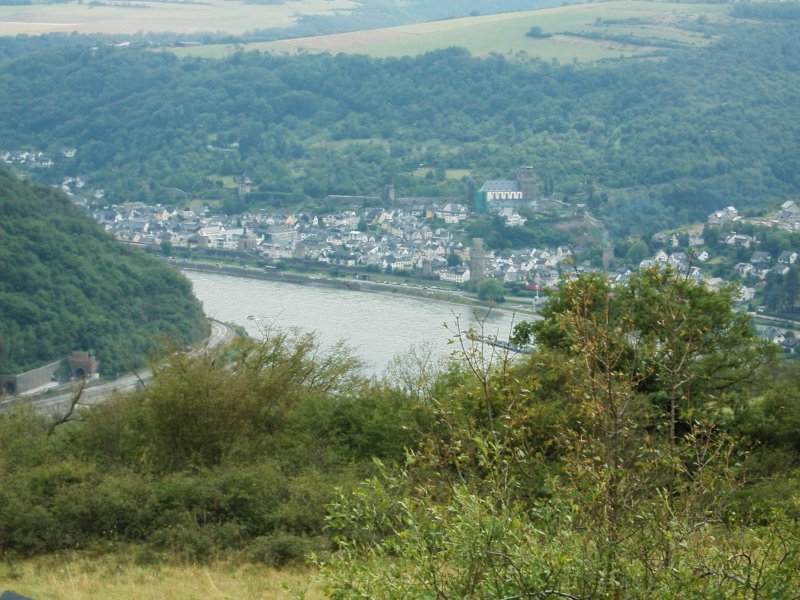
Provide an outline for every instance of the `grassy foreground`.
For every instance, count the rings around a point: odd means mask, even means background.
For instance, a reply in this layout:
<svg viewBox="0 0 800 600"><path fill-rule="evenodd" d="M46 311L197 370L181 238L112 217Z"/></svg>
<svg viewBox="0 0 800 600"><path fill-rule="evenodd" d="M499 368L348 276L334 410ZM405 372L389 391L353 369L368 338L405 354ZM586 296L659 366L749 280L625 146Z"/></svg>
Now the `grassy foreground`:
<svg viewBox="0 0 800 600"><path fill-rule="evenodd" d="M279 570L262 565L219 562L203 565L137 564L134 556L120 553L94 557L72 553L68 553L16 562L6 562L0 565L0 593L9 590L38 599L76 600L81 599L151 600L172 599L219 599L226 598L279 600L297 598L312 600L325 598L318 575L314 570L301 568L286 568Z"/></svg>

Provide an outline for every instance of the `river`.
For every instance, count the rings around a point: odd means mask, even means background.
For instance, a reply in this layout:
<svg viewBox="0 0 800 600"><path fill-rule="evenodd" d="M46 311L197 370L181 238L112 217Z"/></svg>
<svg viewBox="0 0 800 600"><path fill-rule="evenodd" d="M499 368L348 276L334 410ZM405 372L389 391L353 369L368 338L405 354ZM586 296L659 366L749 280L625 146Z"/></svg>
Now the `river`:
<svg viewBox="0 0 800 600"><path fill-rule="evenodd" d="M341 289L319 284L296 284L277 281L244 278L219 274L183 271L192 283L196 295L203 303L206 314L218 320L243 326L249 334L258 337L264 328L275 327L285 328L294 327L316 332L323 347L329 347L342 339L367 364L366 371L371 374L380 374L393 357L406 352L415 345L429 343L444 356L455 348L447 342L454 336L446 330L445 323L454 328L457 316L462 329L477 324L476 309L447 301ZM515 318L509 311L492 311L484 322L484 335L495 335L501 339L507 339Z"/></svg>

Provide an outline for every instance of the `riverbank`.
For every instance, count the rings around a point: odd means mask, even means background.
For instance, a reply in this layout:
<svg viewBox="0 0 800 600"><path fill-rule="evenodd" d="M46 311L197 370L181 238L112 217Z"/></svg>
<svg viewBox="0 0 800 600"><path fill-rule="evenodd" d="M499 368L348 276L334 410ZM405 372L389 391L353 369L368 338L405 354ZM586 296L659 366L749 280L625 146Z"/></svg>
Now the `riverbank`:
<svg viewBox="0 0 800 600"><path fill-rule="evenodd" d="M266 280L302 285L312 285L325 286L357 292L375 293L393 296L405 296L462 305L484 310L490 308L487 303L466 292L454 290L434 289L407 283L397 284L355 279L308 275L275 269L262 269L244 266L240 267L223 263L216 264L188 261L180 261L173 264L182 270L219 274L244 278ZM523 315L529 318L538 318L536 303L531 299L514 298L505 302L492 305L492 310Z"/></svg>

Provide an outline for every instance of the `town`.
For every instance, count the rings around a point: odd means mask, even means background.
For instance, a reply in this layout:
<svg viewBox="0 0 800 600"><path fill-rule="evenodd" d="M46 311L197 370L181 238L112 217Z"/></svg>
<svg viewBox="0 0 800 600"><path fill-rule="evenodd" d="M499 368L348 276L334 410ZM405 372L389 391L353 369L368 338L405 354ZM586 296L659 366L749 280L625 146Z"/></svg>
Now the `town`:
<svg viewBox="0 0 800 600"><path fill-rule="evenodd" d="M543 298L543 291L556 288L561 278L589 270L605 270L616 284L623 284L637 268L668 267L704 282L713 289L732 284L737 287L741 307L756 314L777 310L779 302L769 295L769 283L788 276L800 256L800 247L785 242L800 231L800 206L793 200L784 201L770 217L743 217L733 205L709 214L706 224L653 235L652 239L630 244L624 257L609 243L599 264L577 259L568 240L558 245L497 250L487 247L482 239L471 237L464 226L473 216L494 216L507 228L523 227L532 213L558 215L604 228L583 205L569 205L539 193L539 183L533 167L520 166L515 179L484 181L481 186L467 176L463 197L441 198L401 198L389 184L381 197L331 197L326 199L339 210L284 212L254 210L232 215L221 214L210 206L178 197L175 203L150 205L142 202L103 205L105 190L92 187L84 176L64 177L59 187L119 241L176 258L252 263L268 269L312 266L333 276L350 275L359 279L383 281L476 291L480 281L488 279L501 283L505 294ZM20 169L50 169L54 163L49 155L35 150L0 151L0 160ZM792 331L763 326L763 334L793 354L797 345ZM243 199L252 193L254 183L244 174L235 179L234 193ZM77 149L64 148L56 160L67 161L75 157ZM787 234L775 243L775 231Z"/></svg>
<svg viewBox="0 0 800 600"><path fill-rule="evenodd" d="M526 222L519 210L535 204L521 192L518 181L488 181L474 193L472 206L465 202L409 204L393 198L392 207L358 207L325 214L257 212L229 216L212 214L207 206L180 209L174 206L132 203L91 210L92 217L119 240L175 256L256 261L271 268L295 264L311 264L337 275L348 273L363 280L388 275L431 285L432 280L448 287L467 287L474 290L480 281L490 278L503 283L506 292L537 297L546 289L554 289L561 278L594 268L586 264L576 264L570 246L516 248L500 251L485 248L481 239L469 239L462 225L474 213L486 212L502 217L507 227L518 227ZM772 219L744 220L733 206L709 215L707 226L669 234L657 234L649 243L659 249L639 261L638 268L669 267L705 282L712 290L734 283L742 307L761 314L767 309L758 303L771 276L787 276L800 256L798 249L787 248L773 254L765 248L754 233L737 233L737 229L767 228L789 232L800 232L800 209L794 201L785 201ZM792 331L765 326L762 333L790 353L794 353L798 344ZM631 266L617 264L609 269L614 249L608 250L604 267L616 283L624 283L633 272ZM705 240L704 231L716 234L714 240ZM731 262L732 270L722 268Z"/></svg>

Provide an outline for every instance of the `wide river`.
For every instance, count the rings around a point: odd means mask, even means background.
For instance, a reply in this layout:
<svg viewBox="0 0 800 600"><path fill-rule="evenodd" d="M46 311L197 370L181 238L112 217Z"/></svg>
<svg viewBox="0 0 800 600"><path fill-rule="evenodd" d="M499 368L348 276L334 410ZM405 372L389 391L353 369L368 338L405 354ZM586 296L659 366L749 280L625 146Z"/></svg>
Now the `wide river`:
<svg viewBox="0 0 800 600"><path fill-rule="evenodd" d="M368 364L367 372L379 375L394 356L406 353L412 346L429 343L444 356L456 347L447 343L453 336L445 327L446 323L453 329L458 318L462 330L477 323L475 308L444 301L389 294L339 289L321 284L295 284L277 281L243 278L212 273L183 271L193 284L196 296L202 301L206 314L218 320L243 326L251 335L258 337L264 328L275 327L285 328L294 327L316 332L324 348L343 340ZM495 335L500 339L508 339L512 324L520 319L505 311L493 311L484 322L484 335Z"/></svg>

